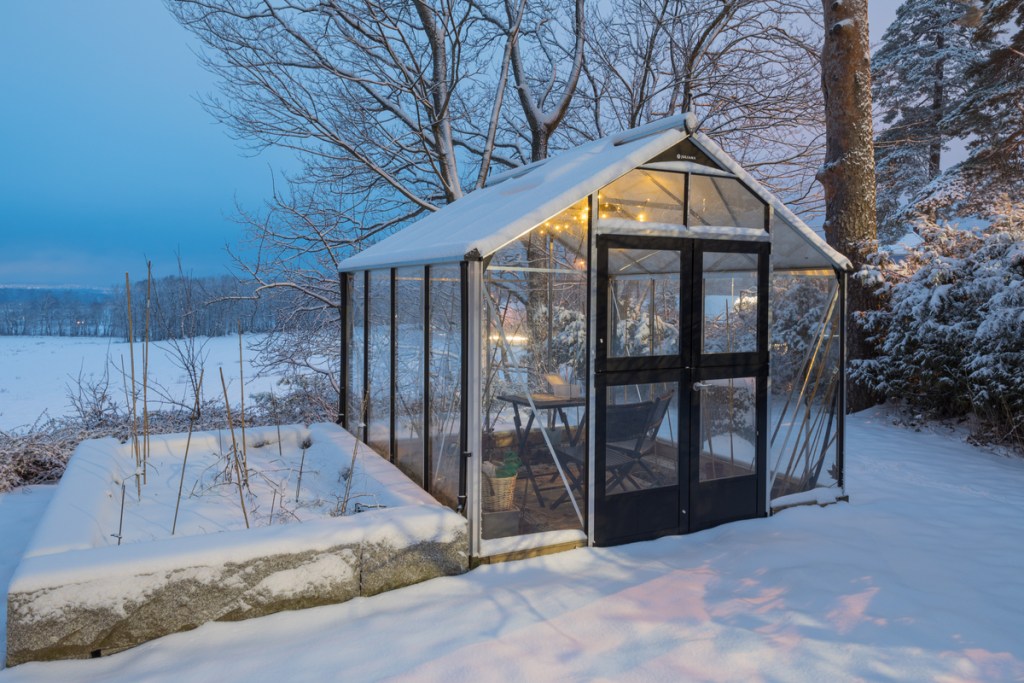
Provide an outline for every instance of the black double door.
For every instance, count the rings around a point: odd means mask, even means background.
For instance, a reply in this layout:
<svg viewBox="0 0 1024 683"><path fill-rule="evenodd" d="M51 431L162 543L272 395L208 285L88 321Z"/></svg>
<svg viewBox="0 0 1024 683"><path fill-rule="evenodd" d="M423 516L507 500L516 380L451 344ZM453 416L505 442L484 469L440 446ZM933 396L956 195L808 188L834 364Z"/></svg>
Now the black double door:
<svg viewBox="0 0 1024 683"><path fill-rule="evenodd" d="M724 522L765 515L767 419L768 243L633 236L599 236L597 244L597 327L595 381L594 536L599 546L701 530Z"/></svg>

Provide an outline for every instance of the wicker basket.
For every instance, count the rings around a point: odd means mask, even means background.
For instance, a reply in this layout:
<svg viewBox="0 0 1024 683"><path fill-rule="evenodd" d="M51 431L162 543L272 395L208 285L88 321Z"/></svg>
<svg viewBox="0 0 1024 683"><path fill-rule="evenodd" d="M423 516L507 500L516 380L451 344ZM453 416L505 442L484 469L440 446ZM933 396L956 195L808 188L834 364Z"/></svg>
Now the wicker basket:
<svg viewBox="0 0 1024 683"><path fill-rule="evenodd" d="M483 510L488 512L499 511L508 511L514 509L514 498L516 487L517 476L503 477L493 477L485 473L484 480L485 485L482 492L482 500Z"/></svg>

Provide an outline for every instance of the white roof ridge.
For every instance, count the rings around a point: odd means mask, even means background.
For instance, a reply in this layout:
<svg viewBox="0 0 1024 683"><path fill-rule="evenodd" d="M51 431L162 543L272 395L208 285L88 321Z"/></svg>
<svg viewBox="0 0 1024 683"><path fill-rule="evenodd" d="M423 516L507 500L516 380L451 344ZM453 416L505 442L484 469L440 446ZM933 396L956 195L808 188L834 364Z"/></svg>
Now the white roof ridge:
<svg viewBox="0 0 1024 683"><path fill-rule="evenodd" d="M619 146L633 142L674 129L685 132L688 123L686 114L679 114L650 122L639 127L618 132L608 136L614 146ZM553 158L557 158L557 152L553 157L549 157L506 170L494 175L489 176L483 187L490 187L499 183L525 175L547 163ZM595 141L591 140L585 145Z"/></svg>
<svg viewBox="0 0 1024 683"><path fill-rule="evenodd" d="M682 132L687 132L688 114L678 114L644 124L639 127L619 132L610 136L613 146L619 146L668 131L672 129L677 129Z"/></svg>
<svg viewBox="0 0 1024 683"><path fill-rule="evenodd" d="M491 187L507 180L513 179L524 175L546 164L552 157L548 157L537 161L530 162L526 164L508 169L497 174L489 175L483 186L484 187Z"/></svg>

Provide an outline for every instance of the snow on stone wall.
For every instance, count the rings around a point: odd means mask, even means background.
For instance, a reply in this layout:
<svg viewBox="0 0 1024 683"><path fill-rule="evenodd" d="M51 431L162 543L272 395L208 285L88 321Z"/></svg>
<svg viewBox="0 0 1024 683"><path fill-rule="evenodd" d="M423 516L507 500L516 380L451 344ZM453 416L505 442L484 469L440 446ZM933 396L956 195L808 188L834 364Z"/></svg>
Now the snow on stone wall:
<svg viewBox="0 0 1024 683"><path fill-rule="evenodd" d="M120 508L109 503L112 483L124 476L116 467L119 444L110 439L84 442L77 452L9 587L7 665L34 660L86 657L132 646L174 632L192 629L208 621L244 619L284 610L341 602L362 595L371 595L438 576L462 573L468 566L467 520L436 502L386 461L361 445L357 476L380 489L375 498L383 507L353 515L202 535L179 536L118 546L107 543L106 535ZM354 438L336 425L311 426L313 442L333 449L338 459L350 464Z"/></svg>

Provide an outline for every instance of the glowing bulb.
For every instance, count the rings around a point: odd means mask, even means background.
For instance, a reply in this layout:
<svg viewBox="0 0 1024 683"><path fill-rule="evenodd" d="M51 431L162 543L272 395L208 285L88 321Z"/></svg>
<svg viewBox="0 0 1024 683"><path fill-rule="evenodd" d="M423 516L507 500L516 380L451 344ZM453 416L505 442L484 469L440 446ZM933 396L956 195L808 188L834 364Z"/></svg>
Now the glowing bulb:
<svg viewBox="0 0 1024 683"><path fill-rule="evenodd" d="M638 217L638 221L643 222L647 221L646 220L646 215L643 213L639 213L637 219Z"/></svg>

